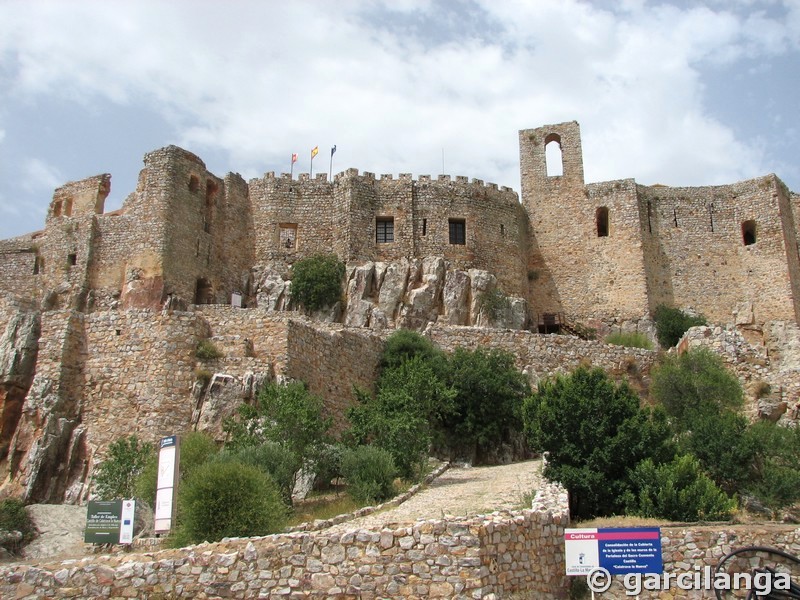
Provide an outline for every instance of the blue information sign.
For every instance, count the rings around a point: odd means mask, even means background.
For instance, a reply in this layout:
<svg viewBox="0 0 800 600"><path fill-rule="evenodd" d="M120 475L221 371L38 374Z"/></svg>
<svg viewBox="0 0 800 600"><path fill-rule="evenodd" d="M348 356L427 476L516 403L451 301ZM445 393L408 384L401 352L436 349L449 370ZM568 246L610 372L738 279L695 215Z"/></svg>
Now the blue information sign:
<svg viewBox="0 0 800 600"><path fill-rule="evenodd" d="M565 558L567 575L585 575L597 568L604 568L612 575L632 573L652 573L661 574L663 570L661 550L660 528L597 528L595 529L566 529L565 534Z"/></svg>

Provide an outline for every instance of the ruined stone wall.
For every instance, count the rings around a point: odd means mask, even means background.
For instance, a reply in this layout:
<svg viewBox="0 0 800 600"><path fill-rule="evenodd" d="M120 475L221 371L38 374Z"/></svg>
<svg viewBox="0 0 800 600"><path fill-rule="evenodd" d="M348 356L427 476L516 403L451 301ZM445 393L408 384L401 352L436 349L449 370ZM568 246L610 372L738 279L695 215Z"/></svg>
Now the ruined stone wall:
<svg viewBox="0 0 800 600"><path fill-rule="evenodd" d="M131 215L118 213L99 216L97 220L97 232L90 274L90 283L91 293L88 305L90 310L107 310L120 300L126 281L126 266L131 258L138 254L137 247L140 243L141 229L140 225Z"/></svg>
<svg viewBox="0 0 800 600"><path fill-rule="evenodd" d="M288 361L286 373L289 377L305 381L311 392L325 399L325 408L329 416L334 417L334 429L341 432L347 425L345 409L355 403L353 385L371 392L378 372L378 366L383 346L383 339L379 336L352 329L309 323L299 319L292 319L288 325L288 344L287 349Z"/></svg>
<svg viewBox="0 0 800 600"><path fill-rule="evenodd" d="M648 293L652 311L658 303L697 310L714 322L730 322L734 309L743 302L752 302L756 324L771 320L794 320L793 282L798 273L798 264L795 227L787 195L781 192L777 179L773 175L726 186L683 188L637 186L643 213L643 233L648 275ZM749 221L755 223L755 242L746 246L743 236L743 224ZM787 248L787 239L796 244Z"/></svg>
<svg viewBox="0 0 800 600"><path fill-rule="evenodd" d="M216 220L216 229L215 242L221 289L225 292L225 303L229 303L231 293L238 292L246 296L249 291L249 271L255 264L255 231L247 184L239 174L228 174L224 180L224 198L220 213Z"/></svg>
<svg viewBox="0 0 800 600"><path fill-rule="evenodd" d="M475 327L444 327L436 324L430 331L430 339L448 353L458 347L494 349L510 352L514 355L517 368L526 372L533 380L558 374L566 374L583 364L614 372L624 373L635 367L638 374L647 374L657 358L657 352L646 350L605 344L601 342L582 340L571 336L538 334L527 331L490 329Z"/></svg>
<svg viewBox="0 0 800 600"><path fill-rule="evenodd" d="M357 530L336 534L321 532L282 534L258 538L236 539L184 549L141 554L91 557L78 562L7 566L0 569L0 593L5 597L22 597L36 592L58 597L152 597L165 594L175 598L218 597L240 598L302 596L306 597L413 598L463 598L502 597L523 589L544 600L567 597L563 568L563 531L568 522L567 506L549 506L544 508L465 518L424 521L377 530Z"/></svg>
<svg viewBox="0 0 800 600"><path fill-rule="evenodd" d="M28 246L28 248L13 249L5 250L0 248L0 290L4 293L20 299L24 298L31 299L37 297L37 284L38 276L35 272L36 252Z"/></svg>
<svg viewBox="0 0 800 600"><path fill-rule="evenodd" d="M634 182L630 180L584 185L580 131L577 123L570 122L520 132L520 148L522 197L530 218L531 234L530 263L531 281L529 301L535 313L564 313L569 320L584 321L593 317L611 323L640 319L648 314L643 259L641 253L641 227ZM551 144L561 149L562 175L547 175L546 147Z"/></svg>

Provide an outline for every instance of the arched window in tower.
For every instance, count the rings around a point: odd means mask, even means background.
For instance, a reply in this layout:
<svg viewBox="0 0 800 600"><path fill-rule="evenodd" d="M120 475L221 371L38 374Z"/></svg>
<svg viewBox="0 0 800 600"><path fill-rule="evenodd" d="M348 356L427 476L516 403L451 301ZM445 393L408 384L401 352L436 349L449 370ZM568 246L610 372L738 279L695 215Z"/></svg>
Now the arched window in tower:
<svg viewBox="0 0 800 600"><path fill-rule="evenodd" d="M558 134L552 133L545 137L545 149L546 169L548 177L559 176L563 176L563 164L561 143L561 139Z"/></svg>
<svg viewBox="0 0 800 600"><path fill-rule="evenodd" d="M748 220L743 222L741 227L742 231L742 237L744 245L746 246L755 244L757 240L756 233L756 222L753 220Z"/></svg>
<svg viewBox="0 0 800 600"><path fill-rule="evenodd" d="M607 237L609 234L609 211L607 207L598 207L596 211L596 221L597 237Z"/></svg>

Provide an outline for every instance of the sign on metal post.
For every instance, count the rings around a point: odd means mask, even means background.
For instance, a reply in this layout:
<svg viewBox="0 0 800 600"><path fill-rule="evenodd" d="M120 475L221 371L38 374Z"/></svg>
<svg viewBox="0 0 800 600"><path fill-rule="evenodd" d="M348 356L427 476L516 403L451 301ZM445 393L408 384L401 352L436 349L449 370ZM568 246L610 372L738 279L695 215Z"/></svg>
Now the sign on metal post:
<svg viewBox="0 0 800 600"><path fill-rule="evenodd" d="M612 575L621 575L631 573L663 573L663 567L661 549L660 528L596 528L592 529L565 529L565 554L567 575L586 575L599 568L605 569Z"/></svg>
<svg viewBox="0 0 800 600"><path fill-rule="evenodd" d="M174 492L177 485L179 469L179 441L178 436L170 436L161 439L159 446L158 475L155 508L155 521L154 532L159 533L167 533L171 528L175 505L176 496Z"/></svg>
<svg viewBox="0 0 800 600"><path fill-rule="evenodd" d="M122 508L122 500L115 500L111 501L88 501L87 516L84 540L86 543L103 544L116 544L120 542L120 531Z"/></svg>

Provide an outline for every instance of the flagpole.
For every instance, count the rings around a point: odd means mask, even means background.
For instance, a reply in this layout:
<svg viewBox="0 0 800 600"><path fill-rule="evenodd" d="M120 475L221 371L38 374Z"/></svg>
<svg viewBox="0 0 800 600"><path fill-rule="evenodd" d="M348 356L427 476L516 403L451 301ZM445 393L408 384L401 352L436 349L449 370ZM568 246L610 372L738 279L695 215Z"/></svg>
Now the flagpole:
<svg viewBox="0 0 800 600"><path fill-rule="evenodd" d="M330 157L329 174L329 180L332 181L332 160L333 156L337 148L335 144L331 149Z"/></svg>
<svg viewBox="0 0 800 600"><path fill-rule="evenodd" d="M294 179L293 178L293 167L294 163L293 156L292 157L290 160L290 180Z"/></svg>

